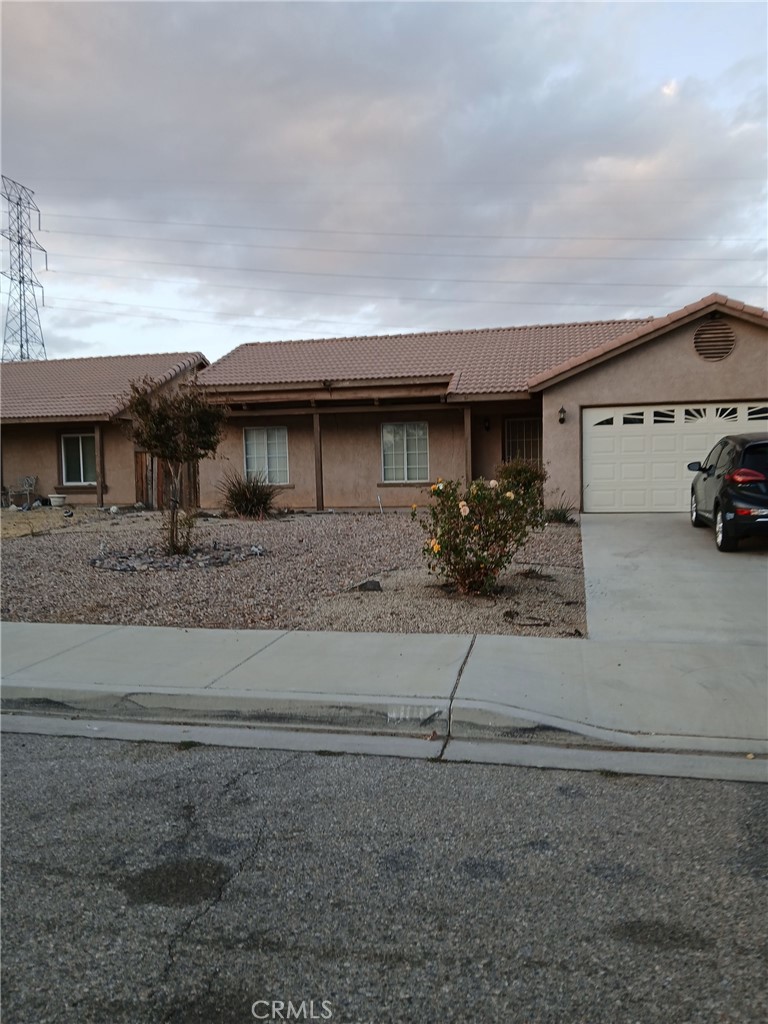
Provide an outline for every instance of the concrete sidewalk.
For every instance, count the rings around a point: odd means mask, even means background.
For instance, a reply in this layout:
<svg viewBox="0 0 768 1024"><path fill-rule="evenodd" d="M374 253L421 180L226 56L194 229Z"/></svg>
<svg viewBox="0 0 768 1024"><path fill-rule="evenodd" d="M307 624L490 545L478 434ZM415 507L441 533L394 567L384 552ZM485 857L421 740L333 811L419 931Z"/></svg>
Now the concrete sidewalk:
<svg viewBox="0 0 768 1024"><path fill-rule="evenodd" d="M766 648L758 645L636 644L521 637L205 630L150 627L6 623L2 627L3 709L172 722L282 726L406 736L610 745L640 749L767 754L768 693Z"/></svg>
<svg viewBox="0 0 768 1024"><path fill-rule="evenodd" d="M354 749L353 737L386 737L395 751L438 748L440 757L570 767L590 765L609 769L623 755L626 771L639 771L644 755L654 755L657 768L677 757L678 773L768 782L768 651L766 645L768 582L765 546L726 556L715 551L710 531L692 529L683 515L589 516L581 517L589 639L544 639L513 636L333 633L11 623L2 624L2 708L17 720L38 713L156 726L219 727L248 727L251 739L262 729L282 729L283 745L289 727L323 733L323 750L334 747L328 736L343 736L344 749Z"/></svg>

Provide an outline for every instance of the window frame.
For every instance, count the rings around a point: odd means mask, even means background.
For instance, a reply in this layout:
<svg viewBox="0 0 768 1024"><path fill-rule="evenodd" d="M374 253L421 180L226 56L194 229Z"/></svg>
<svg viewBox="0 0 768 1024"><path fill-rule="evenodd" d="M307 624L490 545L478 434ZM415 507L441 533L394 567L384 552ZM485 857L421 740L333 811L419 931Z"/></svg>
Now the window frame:
<svg viewBox="0 0 768 1024"><path fill-rule="evenodd" d="M380 423L380 456L381 484L386 485L416 485L428 483L430 479L429 425L428 421L387 421ZM386 478L384 443L384 430L389 427L403 427L403 456L404 478L390 479ZM407 427L416 427L423 428L426 445L426 467L424 476L409 478L407 439Z"/></svg>
<svg viewBox="0 0 768 1024"><path fill-rule="evenodd" d="M543 425L541 416L509 416L504 418L503 425L502 450L503 461L509 461L516 458L521 458L543 467ZM516 451L512 453L513 441ZM519 454L521 447L524 454Z"/></svg>
<svg viewBox="0 0 768 1024"><path fill-rule="evenodd" d="M60 434L61 472L62 487L95 487L97 483L96 478L97 474L96 431L85 431L77 433L64 433ZM79 440L80 471L80 479L74 480L67 479L67 469L65 451L65 440L74 438ZM84 479L83 438L89 438L93 440L94 474L94 480Z"/></svg>
<svg viewBox="0 0 768 1024"><path fill-rule="evenodd" d="M269 426L253 426L243 427L243 461L244 475L246 479L251 479L248 468L247 437L249 431L263 431L265 435L266 459L266 466L263 472L266 483L276 486L290 486L290 466L288 436L287 426L281 425L271 425ZM276 481L270 478L269 459L269 431L281 431L285 439L285 480Z"/></svg>

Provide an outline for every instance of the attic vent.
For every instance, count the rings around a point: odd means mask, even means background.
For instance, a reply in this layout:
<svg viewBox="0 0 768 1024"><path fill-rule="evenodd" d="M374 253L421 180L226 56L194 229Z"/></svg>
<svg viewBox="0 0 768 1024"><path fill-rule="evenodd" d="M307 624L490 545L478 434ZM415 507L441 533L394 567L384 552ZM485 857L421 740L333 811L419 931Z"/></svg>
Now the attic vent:
<svg viewBox="0 0 768 1024"><path fill-rule="evenodd" d="M727 322L718 319L709 321L698 328L694 335L694 347L698 355L703 359L709 361L719 361L729 356L735 345L735 337L731 328Z"/></svg>

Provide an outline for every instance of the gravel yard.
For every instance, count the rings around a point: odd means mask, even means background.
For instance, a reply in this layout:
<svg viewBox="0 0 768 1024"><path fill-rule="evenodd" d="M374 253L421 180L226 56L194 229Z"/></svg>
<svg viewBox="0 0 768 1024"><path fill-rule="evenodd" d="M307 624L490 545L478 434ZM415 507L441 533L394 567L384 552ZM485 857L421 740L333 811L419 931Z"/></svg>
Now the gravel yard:
<svg viewBox="0 0 768 1024"><path fill-rule="evenodd" d="M583 570L579 526L551 524L529 541L499 581L503 589L495 597L463 597L426 572L421 556L422 532L407 514L386 513L297 514L262 522L209 518L198 523L192 543L211 549L262 547L264 554L221 566L120 572L92 566L91 561L110 552L143 551L160 542L160 516L156 513L109 515L76 511L72 520L62 521L60 511L43 509L27 515L38 516L25 536L9 537L5 522L20 513L3 513L2 580L2 618L15 621L124 624L197 628L267 628L357 631L509 634L572 637L586 634ZM356 588L365 580L378 580L382 590L361 591Z"/></svg>

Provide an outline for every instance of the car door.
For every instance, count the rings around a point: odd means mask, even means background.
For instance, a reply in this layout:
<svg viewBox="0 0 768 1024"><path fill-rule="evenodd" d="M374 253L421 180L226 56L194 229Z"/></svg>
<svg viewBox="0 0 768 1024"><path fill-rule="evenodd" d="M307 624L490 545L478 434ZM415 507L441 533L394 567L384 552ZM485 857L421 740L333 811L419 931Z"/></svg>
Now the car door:
<svg viewBox="0 0 768 1024"><path fill-rule="evenodd" d="M700 488L696 496L700 514L711 520L713 516L714 501L717 491L715 480L716 468L725 448L726 443L724 439L717 443L707 456L702 464L700 482Z"/></svg>
<svg viewBox="0 0 768 1024"><path fill-rule="evenodd" d="M722 445L715 462L714 471L708 478L706 482L706 511L708 515L713 516L715 503L724 485L723 478L731 466L735 452L735 445L726 441Z"/></svg>

